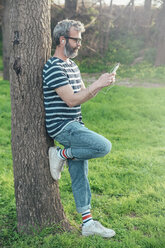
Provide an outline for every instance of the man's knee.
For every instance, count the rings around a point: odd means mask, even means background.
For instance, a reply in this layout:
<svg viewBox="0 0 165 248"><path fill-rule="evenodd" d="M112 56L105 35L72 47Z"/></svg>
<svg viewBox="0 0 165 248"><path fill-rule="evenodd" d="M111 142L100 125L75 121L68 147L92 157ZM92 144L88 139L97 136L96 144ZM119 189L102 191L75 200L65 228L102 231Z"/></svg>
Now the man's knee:
<svg viewBox="0 0 165 248"><path fill-rule="evenodd" d="M109 140L106 144L105 151L105 155L109 153L110 152L112 147L112 144Z"/></svg>
<svg viewBox="0 0 165 248"><path fill-rule="evenodd" d="M101 147L100 148L100 152L102 155L103 156L107 155L111 150L112 146L111 142L109 140L105 140L105 142L103 142Z"/></svg>

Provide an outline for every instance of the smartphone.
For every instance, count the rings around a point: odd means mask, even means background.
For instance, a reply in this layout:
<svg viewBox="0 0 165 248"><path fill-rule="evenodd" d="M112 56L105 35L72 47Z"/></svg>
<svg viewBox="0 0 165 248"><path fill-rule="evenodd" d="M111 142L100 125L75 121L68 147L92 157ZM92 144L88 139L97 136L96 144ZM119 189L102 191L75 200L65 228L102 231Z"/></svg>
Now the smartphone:
<svg viewBox="0 0 165 248"><path fill-rule="evenodd" d="M115 73L118 69L120 65L120 63L117 63L113 69L112 68L111 73Z"/></svg>

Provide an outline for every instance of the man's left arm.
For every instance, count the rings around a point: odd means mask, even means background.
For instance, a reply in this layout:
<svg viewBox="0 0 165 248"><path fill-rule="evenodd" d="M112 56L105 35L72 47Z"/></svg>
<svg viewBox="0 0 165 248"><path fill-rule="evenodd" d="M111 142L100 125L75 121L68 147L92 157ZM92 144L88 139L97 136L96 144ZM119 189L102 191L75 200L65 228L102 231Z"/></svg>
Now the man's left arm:
<svg viewBox="0 0 165 248"><path fill-rule="evenodd" d="M81 79L81 91L85 90L86 88L84 83ZM95 96L97 95L97 91L95 94L92 95Z"/></svg>

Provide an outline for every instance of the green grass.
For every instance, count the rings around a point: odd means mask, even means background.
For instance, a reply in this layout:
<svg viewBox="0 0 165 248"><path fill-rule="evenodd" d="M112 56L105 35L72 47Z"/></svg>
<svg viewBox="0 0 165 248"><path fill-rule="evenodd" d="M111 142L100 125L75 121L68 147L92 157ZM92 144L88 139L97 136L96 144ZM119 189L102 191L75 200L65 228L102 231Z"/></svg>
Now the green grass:
<svg viewBox="0 0 165 248"><path fill-rule="evenodd" d="M92 212L94 219L98 220L107 227L112 227L117 233L115 237L109 240L99 237L81 237L80 232L81 216L76 212L71 187L70 177L66 167L59 182L61 197L62 201L67 217L75 228L75 231L71 233L56 234L56 226L46 228L36 235L30 236L17 233L16 228L16 218L14 194L11 150L10 139L10 104L9 83L6 81L0 81L0 101L1 105L0 112L0 196L0 247L25 248L34 248L38 247L51 248L59 247L74 248L161 248L165 247L165 200L164 196L165 192L165 124L165 88L130 88L115 86L105 95L100 92L97 96L89 102L84 104L82 108L85 123L87 127L103 135L111 140L113 147L111 153L105 157L89 161L89 179L92 191Z"/></svg>

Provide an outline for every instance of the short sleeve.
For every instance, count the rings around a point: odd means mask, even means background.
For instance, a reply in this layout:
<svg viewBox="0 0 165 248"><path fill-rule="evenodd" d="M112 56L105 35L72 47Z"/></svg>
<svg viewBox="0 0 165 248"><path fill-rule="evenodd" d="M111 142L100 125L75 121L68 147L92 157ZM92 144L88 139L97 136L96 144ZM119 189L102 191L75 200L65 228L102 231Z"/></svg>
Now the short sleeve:
<svg viewBox="0 0 165 248"><path fill-rule="evenodd" d="M47 86L51 89L55 89L65 85L69 84L69 81L66 73L63 69L59 64L54 64L49 66L45 68L44 69L44 81Z"/></svg>

